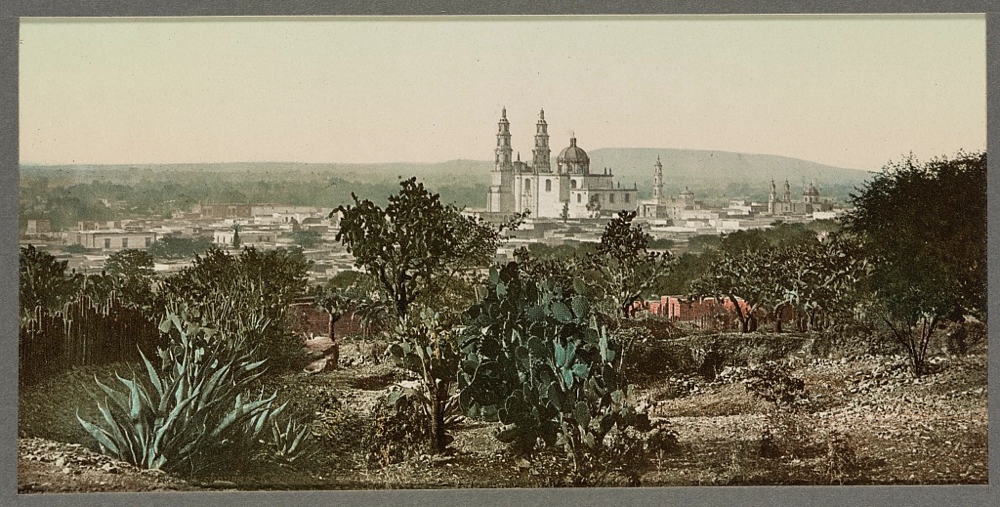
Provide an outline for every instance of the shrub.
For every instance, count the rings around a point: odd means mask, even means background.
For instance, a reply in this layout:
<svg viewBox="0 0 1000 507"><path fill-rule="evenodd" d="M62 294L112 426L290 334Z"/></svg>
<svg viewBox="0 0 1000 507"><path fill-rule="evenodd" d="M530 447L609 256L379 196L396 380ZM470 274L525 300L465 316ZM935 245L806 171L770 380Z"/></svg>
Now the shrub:
<svg viewBox="0 0 1000 507"><path fill-rule="evenodd" d="M828 435L827 439L826 462L827 466L826 473L829 480L841 484L855 472L858 467L858 458L852 441L847 434L834 430Z"/></svg>
<svg viewBox="0 0 1000 507"><path fill-rule="evenodd" d="M770 404L774 408L768 413L760 442L760 456L770 458L775 458L790 455L796 458L801 458L814 451L816 446L809 425L802 424L799 411L810 402L802 379L792 377L788 367L774 362L768 362L761 365L746 369L743 373L743 384L753 396Z"/></svg>
<svg viewBox="0 0 1000 507"><path fill-rule="evenodd" d="M301 343L295 339L286 320L287 307L295 298L305 294L307 271L310 263L299 250L278 249L264 252L247 246L237 256L218 249L211 249L203 255L195 256L192 266L185 268L179 273L164 280L161 293L165 306L182 305L197 313L213 326L227 331L235 325L246 327L262 318L269 324L265 330L254 334L257 358L268 358L271 368L290 366L301 351Z"/></svg>
<svg viewBox="0 0 1000 507"><path fill-rule="evenodd" d="M520 277L517 264L511 263L500 270L492 269L486 297L467 312L468 324L462 343L463 358L459 373L462 407L466 415L502 423L497 438L512 445L516 452L531 452L539 442L563 448L571 459L576 470L582 470L584 456L604 447L606 435L614 428L624 429L635 424L637 414L628 400L628 388L621 380L615 364L619 347L604 332L594 328L584 282L576 279L573 293L567 293L552 281L539 283Z"/></svg>
<svg viewBox="0 0 1000 507"><path fill-rule="evenodd" d="M427 416L428 428L428 448L430 452L439 453L444 451L451 439L447 432L445 413L451 387L455 381L460 357L457 345L450 328L438 313L425 308L418 312L414 312L403 318L396 330L396 342L391 345L388 350L391 359L395 365L419 375L421 383L421 391L412 391L412 395L418 399Z"/></svg>
<svg viewBox="0 0 1000 507"><path fill-rule="evenodd" d="M361 445L368 463L375 466L384 466L404 460L419 453L431 436L428 414L417 397L404 395L397 391L381 398L372 410L370 430L363 435Z"/></svg>
<svg viewBox="0 0 1000 507"><path fill-rule="evenodd" d="M76 416L80 423L97 441L102 451L140 467L175 472L186 471L192 473L252 455L266 436L265 430L270 429L273 437L276 417L283 412L285 405L275 406L275 395L249 395L250 387L262 374L264 361L252 362L247 335L218 335L216 331L191 322L184 322L175 314L169 313L161 325L161 332L171 333L171 344L158 350L162 364L159 370L143 355L146 378L140 380L135 375L130 379L118 378L126 389L119 391L97 382L107 397L97 405L104 421L93 423ZM287 433L278 429L279 438L270 443L287 458L294 459L302 448L308 431L296 425L286 425Z"/></svg>

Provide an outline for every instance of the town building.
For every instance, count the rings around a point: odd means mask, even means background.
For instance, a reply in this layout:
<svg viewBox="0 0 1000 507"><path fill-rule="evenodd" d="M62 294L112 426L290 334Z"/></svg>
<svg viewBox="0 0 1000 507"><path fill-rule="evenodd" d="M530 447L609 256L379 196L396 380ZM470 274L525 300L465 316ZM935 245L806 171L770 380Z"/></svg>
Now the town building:
<svg viewBox="0 0 1000 507"><path fill-rule="evenodd" d="M801 201L792 201L790 187L787 179L784 184L784 191L779 197L775 183L772 179L771 186L771 190L768 200L768 213L775 215L806 215L818 212L827 212L833 209L832 204L826 199L821 198L819 191L811 182L803 191L803 197Z"/></svg>
<svg viewBox="0 0 1000 507"><path fill-rule="evenodd" d="M590 159L586 151L578 146L575 135L571 136L569 146L560 152L553 167L550 158L551 153L544 110L540 111L537 123L531 164L521 161L519 152L515 161L511 140L510 126L504 107L498 126L495 165L491 172L491 185L488 192L487 213L501 214L528 213L531 218L568 219L596 218L612 216L621 210L636 210L637 203L637 188L622 188L614 183L612 170L605 168L599 173L591 173Z"/></svg>
<svg viewBox="0 0 1000 507"><path fill-rule="evenodd" d="M679 196L666 197L663 193L663 168L659 155L654 165L653 180L653 199L639 202L637 214L640 218L653 220L658 219L677 220L682 218L684 211L702 210L702 203L695 200L694 194L687 187Z"/></svg>
<svg viewBox="0 0 1000 507"><path fill-rule="evenodd" d="M89 249L97 249L109 251L115 251L127 249L149 248L157 239L157 233L145 231L127 231L123 229L102 229L98 230L84 230L65 233L66 244L77 244Z"/></svg>

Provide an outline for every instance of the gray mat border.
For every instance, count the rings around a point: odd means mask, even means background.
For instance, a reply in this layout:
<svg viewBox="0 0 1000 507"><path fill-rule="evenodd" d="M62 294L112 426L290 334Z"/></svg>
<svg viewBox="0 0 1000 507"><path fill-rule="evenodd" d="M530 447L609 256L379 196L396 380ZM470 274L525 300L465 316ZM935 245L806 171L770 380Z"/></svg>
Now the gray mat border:
<svg viewBox="0 0 1000 507"><path fill-rule="evenodd" d="M172 1L164 2L93 0L37 1L17 0L0 2L0 216L0 368L5 381L0 387L0 505L241 505L292 505L304 502L333 502L345 505L609 505L838 505L1000 505L999 472L1000 454L991 451L989 458L991 486L787 487L741 487L602 489L278 492L16 495L17 321L17 219L18 165L17 38L19 17L96 16L373 15L547 15L750 14L832 14L987 13L988 152L1000 154L1000 102L997 82L1000 71L1000 7L989 1L897 0L877 2L856 0L800 1L724 1L618 2L606 4L588 0L562 1L513 1L498 5L455 1L355 0L334 4L313 0L270 1L252 0ZM989 205L989 265L996 266L1000 260L1000 183L996 160L990 164L988 185ZM989 383L995 388L1000 364L996 330L990 331ZM1000 272L990 269L990 315L998 315L999 305ZM989 391L989 418L994 422L1000 412L1000 397L994 388ZM1000 449L997 431L990 431L990 448Z"/></svg>

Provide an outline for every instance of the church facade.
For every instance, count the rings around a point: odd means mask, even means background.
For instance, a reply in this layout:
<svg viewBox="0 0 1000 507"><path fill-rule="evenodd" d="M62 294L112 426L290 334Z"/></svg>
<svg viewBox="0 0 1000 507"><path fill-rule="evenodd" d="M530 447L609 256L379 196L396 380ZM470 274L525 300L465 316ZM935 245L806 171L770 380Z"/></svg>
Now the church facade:
<svg viewBox="0 0 1000 507"><path fill-rule="evenodd" d="M591 173L589 156L577 143L575 136L571 137L569 146L560 151L553 166L550 157L551 153L544 110L540 111L536 127L531 164L521 161L519 152L515 159L511 141L510 125L504 107L498 126L497 141L487 204L487 212L500 214L529 213L529 217L555 219L579 219L611 216L622 210L637 210L637 188L616 188L610 168L596 174Z"/></svg>
<svg viewBox="0 0 1000 507"><path fill-rule="evenodd" d="M768 213L775 215L786 215L795 214L799 215L819 212L830 211L833 206L826 200L821 198L818 189L811 183L804 189L802 201L792 201L789 182L786 180L784 184L784 191L781 195L777 194L777 188L775 183L772 179L771 185L771 189L768 200Z"/></svg>

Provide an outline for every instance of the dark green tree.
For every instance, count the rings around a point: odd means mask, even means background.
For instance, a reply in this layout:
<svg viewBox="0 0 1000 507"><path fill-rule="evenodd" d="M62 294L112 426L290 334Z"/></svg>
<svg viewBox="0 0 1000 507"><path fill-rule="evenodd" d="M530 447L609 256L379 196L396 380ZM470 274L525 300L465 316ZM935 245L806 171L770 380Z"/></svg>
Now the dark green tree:
<svg viewBox="0 0 1000 507"><path fill-rule="evenodd" d="M899 162L888 164L851 198L854 209L845 219L845 229L859 238L872 266L871 275L864 286L869 296L869 312L884 324L909 353L913 374L920 377L924 372L927 350L934 328L941 319L961 320L968 314L986 320L987 308L987 249L986 234L987 202L986 189L987 153L960 153L952 159L941 158L923 164L911 156Z"/></svg>
<svg viewBox="0 0 1000 507"><path fill-rule="evenodd" d="M310 264L299 249L278 249L265 251L246 246L238 255L216 248L211 249L203 255L196 255L193 264L161 282L160 301L164 306L181 305L205 320L206 324L234 332L242 328L250 328L258 340L259 354L270 359L269 364L286 363L301 351L301 345L292 335L285 318L288 304L307 293L307 274Z"/></svg>
<svg viewBox="0 0 1000 507"><path fill-rule="evenodd" d="M313 248L320 244L322 240L320 233L314 230L299 230L291 233L292 241L297 245L303 248Z"/></svg>
<svg viewBox="0 0 1000 507"><path fill-rule="evenodd" d="M711 253L711 263L709 270L691 284L692 294L699 296L712 296L720 301L728 300L741 325L741 331L745 333L755 330L757 312L769 305L775 305L784 300L783 280L788 252L771 244L760 230L750 231L738 231L724 237L719 248Z"/></svg>
<svg viewBox="0 0 1000 507"><path fill-rule="evenodd" d="M155 278L154 261L153 256L144 250L132 249L126 249L111 254L106 261L104 269L107 276L111 278L114 287L120 296L123 302L130 305L147 308L151 307L154 297L152 286Z"/></svg>
<svg viewBox="0 0 1000 507"><path fill-rule="evenodd" d="M59 261L52 255L29 244L20 248L19 263L19 302L22 316L30 315L38 306L49 310L57 310L74 298L79 288L79 277L68 276L66 272L67 261Z"/></svg>
<svg viewBox="0 0 1000 507"><path fill-rule="evenodd" d="M149 247L147 251L156 258L167 259L183 259L190 258L212 248L213 244L208 239L202 238L188 238L176 236L166 236L160 238Z"/></svg>
<svg viewBox="0 0 1000 507"><path fill-rule="evenodd" d="M640 225L633 223L636 213L623 210L607 224L596 251L589 259L590 268L599 274L598 280L606 296L618 311L621 318L629 318L633 315L636 303L669 271L673 258L669 252L658 252L647 249L652 237L643 231Z"/></svg>
<svg viewBox="0 0 1000 507"><path fill-rule="evenodd" d="M389 197L388 204L384 209L369 200L362 200L353 195L355 205L339 206L330 215L341 214L340 230L335 238L344 244L355 259L356 266L365 270L378 281L387 299L391 301L398 317L404 317L411 304L434 287L467 273L472 269L487 265L492 261L501 239L500 231L470 217L463 216L458 208L442 203L439 195L430 192L414 178L401 181L399 193Z"/></svg>

